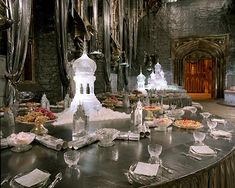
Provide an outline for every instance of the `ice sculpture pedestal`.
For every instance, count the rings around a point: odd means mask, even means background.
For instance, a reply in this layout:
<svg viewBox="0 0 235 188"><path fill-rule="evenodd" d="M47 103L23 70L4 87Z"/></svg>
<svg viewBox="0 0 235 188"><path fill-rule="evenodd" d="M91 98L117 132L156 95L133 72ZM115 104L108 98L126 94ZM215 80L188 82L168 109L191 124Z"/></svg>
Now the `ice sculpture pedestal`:
<svg viewBox="0 0 235 188"><path fill-rule="evenodd" d="M232 90L228 89L230 90L225 90L224 93L224 103L228 105L235 106L235 90Z"/></svg>

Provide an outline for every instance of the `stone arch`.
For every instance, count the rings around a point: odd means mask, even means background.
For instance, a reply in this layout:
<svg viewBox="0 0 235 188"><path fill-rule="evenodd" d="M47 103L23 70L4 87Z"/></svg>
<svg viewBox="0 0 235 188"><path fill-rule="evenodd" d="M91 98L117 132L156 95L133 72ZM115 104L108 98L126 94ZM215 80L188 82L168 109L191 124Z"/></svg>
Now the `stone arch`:
<svg viewBox="0 0 235 188"><path fill-rule="evenodd" d="M173 59L174 67L174 82L177 84L182 86L184 83L184 65L183 65L185 57L190 54L197 51L208 54L212 57L213 61L212 70L213 79L211 95L212 98L218 98L223 97L224 93L225 82L225 78L226 56L226 40L221 40L223 39L216 40L216 38L211 38L207 39L203 38L189 38L186 40L178 40L174 41L174 45L172 49L173 53L172 55Z"/></svg>

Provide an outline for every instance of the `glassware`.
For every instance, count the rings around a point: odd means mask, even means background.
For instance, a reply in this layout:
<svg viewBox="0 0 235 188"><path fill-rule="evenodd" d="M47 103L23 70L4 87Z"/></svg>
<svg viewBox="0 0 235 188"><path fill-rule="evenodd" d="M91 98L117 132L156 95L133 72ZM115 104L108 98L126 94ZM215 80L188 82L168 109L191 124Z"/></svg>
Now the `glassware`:
<svg viewBox="0 0 235 188"><path fill-rule="evenodd" d="M211 115L209 112L202 112L204 113L200 113L203 117L205 119L209 118Z"/></svg>
<svg viewBox="0 0 235 188"><path fill-rule="evenodd" d="M207 124L210 130L211 133L213 130L215 130L216 125L217 127L217 122L215 121L207 120Z"/></svg>
<svg viewBox="0 0 235 188"><path fill-rule="evenodd" d="M32 148L31 143L34 139L35 138L35 134L31 133L21 132L17 134L14 133L7 137L7 141L10 146L14 146L15 147L11 148L11 151L17 152L21 152L30 150Z"/></svg>
<svg viewBox="0 0 235 188"><path fill-rule="evenodd" d="M148 151L150 155L150 162L153 163L159 163L160 165L160 159L159 157L162 151L162 145L156 144L149 144L148 147Z"/></svg>
<svg viewBox="0 0 235 188"><path fill-rule="evenodd" d="M64 160L65 162L68 166L70 169L72 166L76 166L80 158L80 152L76 150L71 150L64 153Z"/></svg>
<svg viewBox="0 0 235 188"><path fill-rule="evenodd" d="M170 112L172 116L176 119L181 119L181 116L183 116L185 112L183 111L185 110L179 109L174 109L176 110L171 110Z"/></svg>
<svg viewBox="0 0 235 188"><path fill-rule="evenodd" d="M203 140L205 139L206 135L204 132L196 131L195 132L194 130L193 135L195 142L200 144L203 145Z"/></svg>
<svg viewBox="0 0 235 188"><path fill-rule="evenodd" d="M171 110L175 110L177 106L177 105L172 103L170 106Z"/></svg>

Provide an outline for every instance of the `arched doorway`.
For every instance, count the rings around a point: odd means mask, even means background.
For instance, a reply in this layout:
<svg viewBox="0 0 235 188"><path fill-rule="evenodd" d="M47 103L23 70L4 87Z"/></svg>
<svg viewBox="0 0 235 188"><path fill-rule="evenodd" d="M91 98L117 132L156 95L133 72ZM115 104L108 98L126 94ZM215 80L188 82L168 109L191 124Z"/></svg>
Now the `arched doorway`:
<svg viewBox="0 0 235 188"><path fill-rule="evenodd" d="M174 66L174 83L184 87L188 93L207 93L212 98L219 98L223 97L224 93L225 81L225 69L226 61L225 57L227 48L227 42L228 38L227 34L222 36L202 38L190 38L176 39L173 43L172 50L172 54Z"/></svg>
<svg viewBox="0 0 235 188"><path fill-rule="evenodd" d="M213 60L212 56L210 54L198 51L194 51L188 55L183 59L183 78L184 78L183 82L183 86L187 91L189 95L194 97L206 99L207 98L211 98L212 88L212 83L214 79L213 77L214 75L212 74Z"/></svg>

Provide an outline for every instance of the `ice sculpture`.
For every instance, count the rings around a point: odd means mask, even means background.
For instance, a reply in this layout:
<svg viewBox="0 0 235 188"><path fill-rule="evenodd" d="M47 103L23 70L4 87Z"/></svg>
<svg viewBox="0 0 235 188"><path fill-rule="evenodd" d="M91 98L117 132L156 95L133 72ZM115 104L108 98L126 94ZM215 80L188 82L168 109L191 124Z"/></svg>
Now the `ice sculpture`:
<svg viewBox="0 0 235 188"><path fill-rule="evenodd" d="M145 81L146 77L142 74L142 70L140 70L140 73L137 77L137 90L141 92L145 95L147 94L146 90L145 89Z"/></svg>
<svg viewBox="0 0 235 188"><path fill-rule="evenodd" d="M75 73L74 79L75 83L75 95L71 103L70 110L75 113L77 109L78 105L83 105L83 106L86 116L88 116L93 112L91 111L96 111L100 110L102 106L101 104L96 97L94 93L94 83L96 79L95 75L94 74L96 70L96 64L93 60L88 57L86 52L85 49L81 57L75 60L73 64L73 69Z"/></svg>
<svg viewBox="0 0 235 188"><path fill-rule="evenodd" d="M157 64L153 67L155 67L155 72L153 72L150 74L150 78L148 80L148 84L146 89L153 89L160 90L167 89L167 82L164 76L164 72L162 70L161 66L158 61Z"/></svg>

